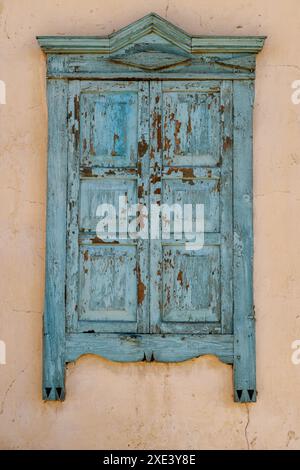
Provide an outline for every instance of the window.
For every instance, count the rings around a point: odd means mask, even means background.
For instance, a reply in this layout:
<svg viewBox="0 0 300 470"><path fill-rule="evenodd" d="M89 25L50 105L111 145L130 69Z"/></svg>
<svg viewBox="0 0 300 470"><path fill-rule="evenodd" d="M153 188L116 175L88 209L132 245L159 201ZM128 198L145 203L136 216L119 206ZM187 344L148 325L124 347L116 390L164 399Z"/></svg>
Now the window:
<svg viewBox="0 0 300 470"><path fill-rule="evenodd" d="M86 353L93 353L117 361L155 361L176 362L206 354L215 354L223 361L234 365L234 399L241 402L256 401L254 320L252 292L252 115L255 57L263 45L263 37L192 37L156 15L151 14L107 38L79 37L39 37L38 41L47 55L49 127L46 292L44 320L44 373L43 396L47 401L65 398L64 365ZM193 231L199 221L202 230Z"/></svg>

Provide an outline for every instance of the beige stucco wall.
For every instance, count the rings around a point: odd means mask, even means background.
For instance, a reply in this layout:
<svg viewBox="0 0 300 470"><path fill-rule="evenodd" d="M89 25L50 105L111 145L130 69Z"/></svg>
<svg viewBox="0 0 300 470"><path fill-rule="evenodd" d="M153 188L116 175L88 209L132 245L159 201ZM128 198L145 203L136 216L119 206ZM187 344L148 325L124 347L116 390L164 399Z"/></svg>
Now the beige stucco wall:
<svg viewBox="0 0 300 470"><path fill-rule="evenodd" d="M264 449L277 448L300 449L300 367L291 363L291 342L300 338L300 108L291 101L291 83L300 78L300 0L84 0L0 0L1 18L0 77L7 85L7 105L0 105L0 211L1 215L0 248L0 338L7 344L7 365L0 365L0 447L12 449L81 448L119 448ZM150 12L154 11L192 34L267 35L268 39L257 63L254 142L255 276L255 301L257 321L257 353L258 403L249 405L234 404L232 397L232 369L211 356L176 365L145 363L121 365L91 356L85 356L67 368L67 400L63 403L43 403L41 399L42 315L44 287L47 114L45 96L45 59L35 40L35 35L106 35Z"/></svg>

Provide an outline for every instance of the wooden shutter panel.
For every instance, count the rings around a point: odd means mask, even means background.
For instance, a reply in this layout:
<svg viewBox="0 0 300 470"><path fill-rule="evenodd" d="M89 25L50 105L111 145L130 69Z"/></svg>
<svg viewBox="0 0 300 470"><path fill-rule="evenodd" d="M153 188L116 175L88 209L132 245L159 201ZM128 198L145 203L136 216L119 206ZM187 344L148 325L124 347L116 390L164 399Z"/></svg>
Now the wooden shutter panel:
<svg viewBox="0 0 300 470"><path fill-rule="evenodd" d="M117 361L153 361L178 362L205 354L214 354L234 368L234 400L240 402L256 401L254 312L252 286L253 231L252 222L252 114L254 91L255 55L263 48L264 37L193 37L153 13L107 37L39 37L38 41L47 55L49 125L46 282L44 322L44 365L43 398L47 400L63 400L65 396L64 370L67 363L86 353L93 353ZM125 238L117 231L114 240L102 240L96 233L98 204L118 204L119 196L125 194L129 203L147 207L177 204L204 204L204 247L186 250L186 240L173 231L169 237L151 238L151 216L148 239Z"/></svg>
<svg viewBox="0 0 300 470"><path fill-rule="evenodd" d="M192 81L176 82L164 81L151 84L152 129L151 151L155 158L151 160L150 178L155 179L155 183L150 186L151 201L159 205L176 203L183 208L184 204L204 204L204 247L198 250L187 250L186 245L187 239L176 240L176 236L172 235L168 241L161 236L159 240L151 240L151 304L150 311L152 331L166 333L232 333L232 203L232 82L215 82ZM157 128L157 116L161 116L163 130ZM162 144L157 143L161 132Z"/></svg>
<svg viewBox="0 0 300 470"><path fill-rule="evenodd" d="M136 81L131 83L114 81L94 82L79 82L75 81L70 84L69 99L69 134L71 138L69 149L69 163L68 185L69 191L67 249L67 294L66 305L69 332L101 332L134 333L147 331L148 317L148 242L143 240L123 239L123 234L117 231L115 240L107 241L97 237L96 228L99 217L96 216L98 204L112 204L116 209L116 226L118 230L119 196L126 196L129 204L144 204L145 194L141 190L148 179L147 150L149 137L148 114L148 83ZM144 151L139 151L142 142Z"/></svg>

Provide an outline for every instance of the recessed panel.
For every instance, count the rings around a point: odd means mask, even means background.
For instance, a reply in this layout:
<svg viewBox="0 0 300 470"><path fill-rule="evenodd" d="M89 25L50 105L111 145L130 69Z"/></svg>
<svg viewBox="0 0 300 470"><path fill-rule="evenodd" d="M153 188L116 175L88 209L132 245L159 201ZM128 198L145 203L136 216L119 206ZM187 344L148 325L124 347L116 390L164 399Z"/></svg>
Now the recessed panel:
<svg viewBox="0 0 300 470"><path fill-rule="evenodd" d="M189 221L189 210L188 205L192 206L192 212L193 232L196 228L196 224L197 205L202 205L204 212L204 232L219 232L220 228L219 211L220 185L220 178L208 179L181 180L177 179L167 179L163 180L163 186L162 190L163 196L163 203L170 206L175 205L180 207L182 212L182 225L184 229L184 220Z"/></svg>
<svg viewBox="0 0 300 470"><path fill-rule="evenodd" d="M97 246L82 246L80 249L80 285L79 320L102 321L136 321L137 299L136 260L136 247L101 246Z"/></svg>
<svg viewBox="0 0 300 470"><path fill-rule="evenodd" d="M96 231L97 224L102 218L107 216L109 209L115 218L116 230L118 227L120 208L122 209L122 201L126 198L128 205L135 204L137 199L136 186L136 181L132 180L125 180L109 178L107 179L102 179L86 179L81 181L80 186L80 229L85 230Z"/></svg>
<svg viewBox="0 0 300 470"><path fill-rule="evenodd" d="M220 320L220 255L218 246L207 246L197 251L188 251L183 247L165 246L163 249L163 290L162 294L163 298L162 320L166 322L211 322Z"/></svg>
<svg viewBox="0 0 300 470"><path fill-rule="evenodd" d="M217 165L220 159L220 111L219 92L175 91L167 91L163 93L163 161L165 166L213 166Z"/></svg>
<svg viewBox="0 0 300 470"><path fill-rule="evenodd" d="M98 165L104 167L119 167L134 166L137 160L138 122L138 96L137 92L131 91L100 92L94 93L84 93L81 95L80 108L81 112L80 117L80 140L82 160L84 165Z"/></svg>

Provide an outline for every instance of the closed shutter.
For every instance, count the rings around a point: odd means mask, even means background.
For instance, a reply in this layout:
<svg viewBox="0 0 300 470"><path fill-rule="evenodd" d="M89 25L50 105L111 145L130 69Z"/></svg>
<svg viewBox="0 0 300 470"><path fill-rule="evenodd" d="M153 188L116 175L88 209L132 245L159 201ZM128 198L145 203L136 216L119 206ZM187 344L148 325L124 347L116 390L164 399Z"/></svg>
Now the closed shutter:
<svg viewBox="0 0 300 470"><path fill-rule="evenodd" d="M213 353L222 361L234 366L234 400L240 402L256 401L255 344L252 274L253 245L252 212L252 118L256 54L263 48L264 37L217 37L191 36L155 14L151 14L107 37L41 37L37 40L47 55L48 114L49 120L46 279L44 322L44 364L43 397L46 401L65 398L65 364L88 352L116 361L153 361L176 362Z"/></svg>
<svg viewBox="0 0 300 470"><path fill-rule="evenodd" d="M68 234L67 245L67 315L69 331L135 333L232 333L232 176L232 83L212 82L161 81L149 82L75 82L70 85L69 98ZM144 205L147 215L135 238L130 236L128 224L125 228L119 219L122 197L135 213ZM99 238L96 230L99 220L98 207L102 205L104 217L106 205L112 206L112 234L107 225L107 238ZM196 233L196 205L202 205L204 210L204 246L197 247L195 236L201 237L203 233ZM181 210L181 229L179 233L174 232L173 218L176 207ZM163 233L162 219L169 212L170 223L169 233ZM187 205L191 205L191 224L186 231L187 215L185 211ZM152 207L159 207L159 218L152 217ZM153 237L152 226L159 223L158 236ZM130 212L126 217L130 224Z"/></svg>

